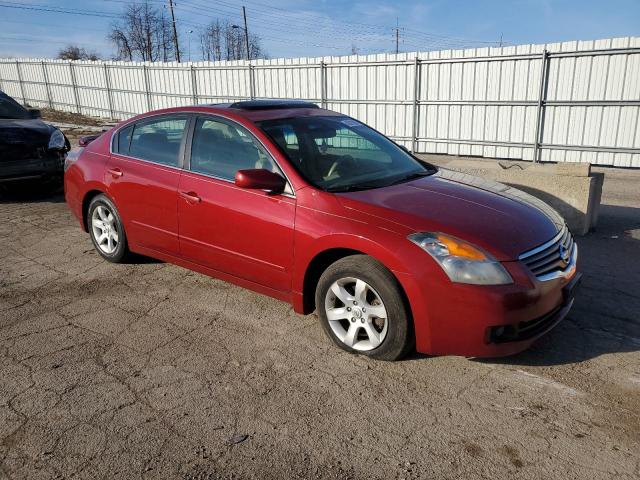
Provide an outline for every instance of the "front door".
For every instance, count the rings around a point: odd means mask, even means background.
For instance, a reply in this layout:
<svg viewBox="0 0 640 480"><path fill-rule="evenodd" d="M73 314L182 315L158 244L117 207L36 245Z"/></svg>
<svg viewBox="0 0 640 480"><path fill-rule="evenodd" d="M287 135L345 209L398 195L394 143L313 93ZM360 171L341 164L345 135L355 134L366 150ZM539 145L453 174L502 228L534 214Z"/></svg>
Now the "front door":
<svg viewBox="0 0 640 480"><path fill-rule="evenodd" d="M237 170L251 168L266 168L277 173L281 173L273 159L251 133L239 125L216 117L199 117L196 122L191 144L189 169L183 172L178 189L179 196L178 203L180 250L183 257L199 264L281 291L290 291L293 244L294 223L296 203L291 191L281 195L271 195L264 191L239 188L233 183Z"/></svg>

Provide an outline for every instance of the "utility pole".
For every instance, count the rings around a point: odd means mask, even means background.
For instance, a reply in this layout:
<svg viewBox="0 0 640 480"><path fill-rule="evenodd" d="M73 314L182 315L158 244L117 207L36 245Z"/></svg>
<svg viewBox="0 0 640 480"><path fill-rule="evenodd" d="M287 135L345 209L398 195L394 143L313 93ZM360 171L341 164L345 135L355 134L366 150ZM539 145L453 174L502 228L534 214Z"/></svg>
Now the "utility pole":
<svg viewBox="0 0 640 480"><path fill-rule="evenodd" d="M249 39L249 37L247 23L246 11L245 6L242 6L244 21L245 44L246 48L246 56L248 61L250 60Z"/></svg>
<svg viewBox="0 0 640 480"><path fill-rule="evenodd" d="M395 35L395 41L396 45L395 52L397 55L399 52L399 33L398 16L396 20Z"/></svg>
<svg viewBox="0 0 640 480"><path fill-rule="evenodd" d="M175 18L173 4L173 0L169 0L169 4L172 18L173 29L174 37L175 55L177 62L181 62L180 57L179 43Z"/></svg>

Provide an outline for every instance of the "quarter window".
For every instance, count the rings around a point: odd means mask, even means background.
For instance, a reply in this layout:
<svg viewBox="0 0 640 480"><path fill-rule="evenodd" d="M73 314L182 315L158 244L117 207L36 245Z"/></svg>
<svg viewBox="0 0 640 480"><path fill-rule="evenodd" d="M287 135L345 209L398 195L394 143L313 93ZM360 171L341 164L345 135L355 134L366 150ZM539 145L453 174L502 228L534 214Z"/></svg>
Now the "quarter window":
<svg viewBox="0 0 640 480"><path fill-rule="evenodd" d="M258 143L250 133L240 127L222 121L203 118L199 118L196 124L192 141L190 169L195 172L233 181L238 170L247 169L266 169L279 174L280 171L262 145Z"/></svg>
<svg viewBox="0 0 640 480"><path fill-rule="evenodd" d="M138 123L134 127L132 132L127 132L126 128L119 133L118 146L118 152L133 157L169 166L179 166L179 152L187 121L187 118L164 118ZM126 143L130 145L127 152Z"/></svg>

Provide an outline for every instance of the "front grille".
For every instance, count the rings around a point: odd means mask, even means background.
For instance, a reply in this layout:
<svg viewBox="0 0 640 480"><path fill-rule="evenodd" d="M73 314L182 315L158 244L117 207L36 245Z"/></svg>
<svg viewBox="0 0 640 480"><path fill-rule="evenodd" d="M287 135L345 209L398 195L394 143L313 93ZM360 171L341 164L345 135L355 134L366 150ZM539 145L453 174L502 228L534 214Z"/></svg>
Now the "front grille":
<svg viewBox="0 0 640 480"><path fill-rule="evenodd" d="M552 278L556 275L565 271L574 263L574 258L576 246L573 237L566 226L551 240L540 246L520 255L519 258L539 280L546 280Z"/></svg>

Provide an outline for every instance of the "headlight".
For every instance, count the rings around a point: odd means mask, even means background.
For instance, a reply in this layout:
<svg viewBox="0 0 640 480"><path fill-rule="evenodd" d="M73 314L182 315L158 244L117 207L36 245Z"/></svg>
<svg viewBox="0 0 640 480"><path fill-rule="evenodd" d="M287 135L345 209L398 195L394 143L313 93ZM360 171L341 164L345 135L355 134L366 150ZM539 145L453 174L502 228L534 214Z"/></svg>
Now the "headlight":
<svg viewBox="0 0 640 480"><path fill-rule="evenodd" d="M453 282L482 285L500 285L513 283L512 279L501 263L495 260L491 255L468 243L455 237L435 232L417 233L407 236L410 240L431 255L438 263Z"/></svg>
<svg viewBox="0 0 640 480"><path fill-rule="evenodd" d="M62 131L55 129L51 135L49 140L48 149L55 150L63 150L66 146L66 141Z"/></svg>

